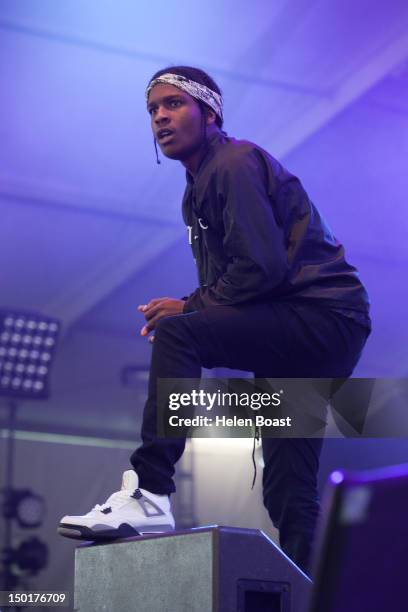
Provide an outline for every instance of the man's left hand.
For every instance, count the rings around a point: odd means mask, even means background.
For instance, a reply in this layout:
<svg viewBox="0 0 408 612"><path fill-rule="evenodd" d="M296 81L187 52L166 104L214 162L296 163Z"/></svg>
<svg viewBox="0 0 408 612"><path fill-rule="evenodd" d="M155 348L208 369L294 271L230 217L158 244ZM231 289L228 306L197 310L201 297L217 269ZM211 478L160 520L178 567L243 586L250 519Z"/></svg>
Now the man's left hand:
<svg viewBox="0 0 408 612"><path fill-rule="evenodd" d="M139 305L137 310L144 314L147 322L145 326L141 330L141 335L145 336L149 333L154 330L159 320L164 317L175 315L183 313L183 309L185 302L184 300L175 299L167 297L159 298L151 300L147 305Z"/></svg>

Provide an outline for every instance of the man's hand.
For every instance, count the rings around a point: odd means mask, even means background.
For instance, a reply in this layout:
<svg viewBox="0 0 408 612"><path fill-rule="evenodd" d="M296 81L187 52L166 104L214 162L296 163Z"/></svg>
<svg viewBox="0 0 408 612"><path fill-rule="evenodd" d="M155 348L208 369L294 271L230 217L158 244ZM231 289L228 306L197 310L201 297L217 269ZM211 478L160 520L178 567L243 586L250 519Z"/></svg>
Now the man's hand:
<svg viewBox="0 0 408 612"><path fill-rule="evenodd" d="M176 315L182 313L185 302L184 300L174 299L167 297L159 298L151 300L147 305L138 305L138 311L143 313L147 322L140 332L142 336L146 336L150 332L154 330L156 325L161 318L168 316Z"/></svg>

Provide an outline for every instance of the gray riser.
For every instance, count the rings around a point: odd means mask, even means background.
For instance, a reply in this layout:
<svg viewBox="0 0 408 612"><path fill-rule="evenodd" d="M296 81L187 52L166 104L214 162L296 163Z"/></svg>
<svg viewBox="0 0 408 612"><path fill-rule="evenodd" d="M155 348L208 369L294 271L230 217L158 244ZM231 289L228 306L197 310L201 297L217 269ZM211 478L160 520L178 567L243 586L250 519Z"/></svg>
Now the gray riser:
<svg viewBox="0 0 408 612"><path fill-rule="evenodd" d="M244 593L248 590L276 590L278 594L262 595L272 602L267 608L269 612L304 612L311 582L261 531L223 527L211 527L168 534L146 536L108 543L84 545L78 548L75 555L75 609L79 612L145 612L256 612L248 605L244 607L244 599L258 596Z"/></svg>

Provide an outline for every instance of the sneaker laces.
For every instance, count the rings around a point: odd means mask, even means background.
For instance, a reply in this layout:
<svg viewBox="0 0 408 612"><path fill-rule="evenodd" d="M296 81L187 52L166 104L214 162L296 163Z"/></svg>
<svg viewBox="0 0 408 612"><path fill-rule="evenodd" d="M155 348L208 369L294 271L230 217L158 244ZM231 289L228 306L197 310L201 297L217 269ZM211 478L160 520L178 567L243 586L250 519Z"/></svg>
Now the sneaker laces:
<svg viewBox="0 0 408 612"><path fill-rule="evenodd" d="M257 467L255 458L256 442L260 443L259 442L260 438L260 430L259 426L255 426L255 429L253 442L252 459L254 470L253 482L252 483L251 490L253 490L256 481L257 473Z"/></svg>

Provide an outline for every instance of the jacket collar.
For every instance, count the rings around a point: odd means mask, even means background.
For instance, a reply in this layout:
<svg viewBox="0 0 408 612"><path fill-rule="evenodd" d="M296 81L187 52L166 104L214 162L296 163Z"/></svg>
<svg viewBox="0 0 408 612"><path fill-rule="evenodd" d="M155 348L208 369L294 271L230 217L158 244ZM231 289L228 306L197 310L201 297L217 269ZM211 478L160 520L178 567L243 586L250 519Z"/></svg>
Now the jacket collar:
<svg viewBox="0 0 408 612"><path fill-rule="evenodd" d="M213 157L218 144L225 141L227 134L225 131L221 130L214 133L207 138L207 146L204 154L199 165L196 176L194 178L186 169L186 179L188 184L191 185L195 183L199 175L203 169Z"/></svg>

